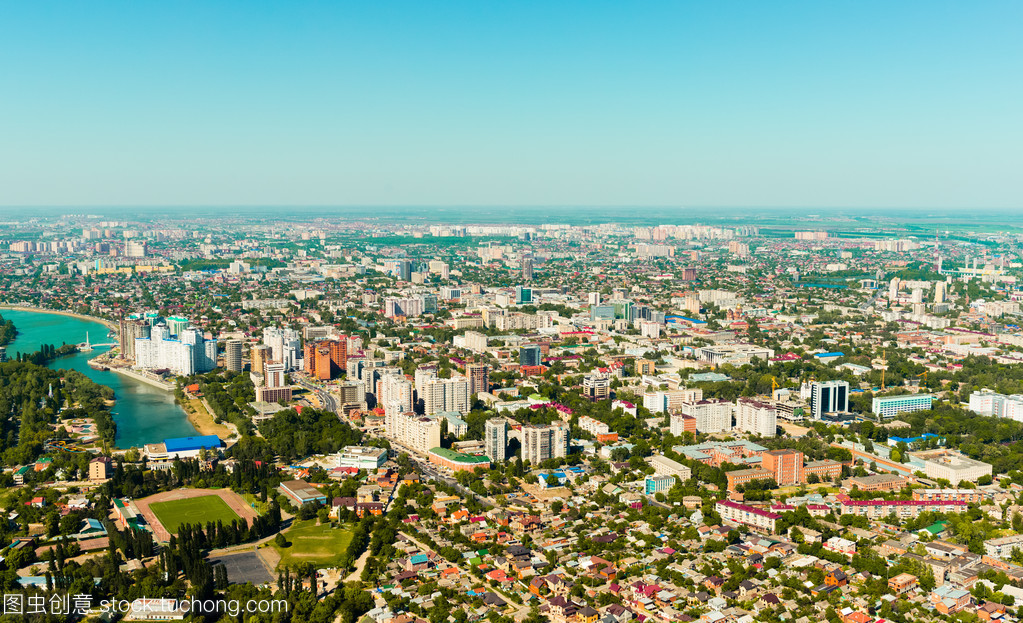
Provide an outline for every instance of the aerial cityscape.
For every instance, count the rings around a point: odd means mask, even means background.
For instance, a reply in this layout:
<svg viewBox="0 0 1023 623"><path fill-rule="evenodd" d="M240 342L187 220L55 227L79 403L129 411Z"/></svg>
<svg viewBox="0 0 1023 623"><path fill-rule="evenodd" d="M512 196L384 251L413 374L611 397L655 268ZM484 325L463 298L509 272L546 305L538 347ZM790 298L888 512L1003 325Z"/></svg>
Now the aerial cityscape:
<svg viewBox="0 0 1023 623"><path fill-rule="evenodd" d="M208 3L13 6L0 25L0 335L0 621L200 621L210 623L839 623L1018 622L1023 616L1023 164L1021 5L991 1L966 4L654 3L475 4Z"/></svg>

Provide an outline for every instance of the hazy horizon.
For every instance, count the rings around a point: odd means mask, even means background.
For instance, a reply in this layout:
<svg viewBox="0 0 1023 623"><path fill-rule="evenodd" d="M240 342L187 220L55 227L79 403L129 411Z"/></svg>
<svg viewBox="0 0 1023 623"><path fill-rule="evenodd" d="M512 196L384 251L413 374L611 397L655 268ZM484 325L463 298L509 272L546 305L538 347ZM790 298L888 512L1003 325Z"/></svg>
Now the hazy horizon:
<svg viewBox="0 0 1023 623"><path fill-rule="evenodd" d="M1023 4L993 0L970 4L924 2L650 3L639 5L603 2L481 4L468 2L361 4L312 2L286 6L229 0L221 3L21 3L8 6L0 26L0 85L0 204L15 206L337 206L859 206L892 209L932 206L1023 207L1023 125L1017 103L1023 100L1023 66Z"/></svg>

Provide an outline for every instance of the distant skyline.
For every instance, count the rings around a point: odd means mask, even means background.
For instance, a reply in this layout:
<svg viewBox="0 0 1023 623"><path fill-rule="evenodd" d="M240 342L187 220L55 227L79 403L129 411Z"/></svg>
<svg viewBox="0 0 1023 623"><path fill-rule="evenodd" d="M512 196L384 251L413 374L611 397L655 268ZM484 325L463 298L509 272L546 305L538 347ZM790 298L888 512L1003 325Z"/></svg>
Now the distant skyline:
<svg viewBox="0 0 1023 623"><path fill-rule="evenodd" d="M15 3L5 7L0 30L0 206L324 205L329 206L737 206L941 208L1023 208L1023 67L1023 3L994 0L978 2L704 2L341 3L335 2Z"/></svg>

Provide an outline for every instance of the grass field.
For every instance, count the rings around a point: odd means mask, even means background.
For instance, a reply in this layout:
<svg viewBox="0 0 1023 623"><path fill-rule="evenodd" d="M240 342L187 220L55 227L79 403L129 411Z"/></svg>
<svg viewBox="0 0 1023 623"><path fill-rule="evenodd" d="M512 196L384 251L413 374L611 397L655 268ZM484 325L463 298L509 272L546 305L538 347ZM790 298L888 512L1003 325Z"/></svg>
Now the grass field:
<svg viewBox="0 0 1023 623"><path fill-rule="evenodd" d="M152 503L150 508L170 534L177 534L179 527L183 524L199 524L204 526L206 523L220 521L226 524L240 518L219 496L213 495Z"/></svg>
<svg viewBox="0 0 1023 623"><path fill-rule="evenodd" d="M282 548L272 545L281 555L280 564L293 566L307 561L320 566L334 566L338 564L352 537L352 531L345 527L331 528L330 524L318 525L316 519L303 521L296 519L292 526L283 533L289 543L288 547Z"/></svg>
<svg viewBox="0 0 1023 623"><path fill-rule="evenodd" d="M256 495L249 493L244 493L240 496L261 515L267 512L270 505L269 502L261 502Z"/></svg>

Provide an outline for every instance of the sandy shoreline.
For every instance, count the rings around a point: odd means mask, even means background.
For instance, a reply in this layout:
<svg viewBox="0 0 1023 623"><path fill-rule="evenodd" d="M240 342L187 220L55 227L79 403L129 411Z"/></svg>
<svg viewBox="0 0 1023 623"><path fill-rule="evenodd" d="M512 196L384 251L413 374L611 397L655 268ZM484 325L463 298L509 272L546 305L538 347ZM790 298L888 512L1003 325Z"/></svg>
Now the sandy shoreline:
<svg viewBox="0 0 1023 623"><path fill-rule="evenodd" d="M28 306L13 305L4 303L0 305L0 310L7 310L43 313L73 317L82 320L100 323L111 329L118 329L117 325L111 321L96 317L71 312Z"/></svg>

